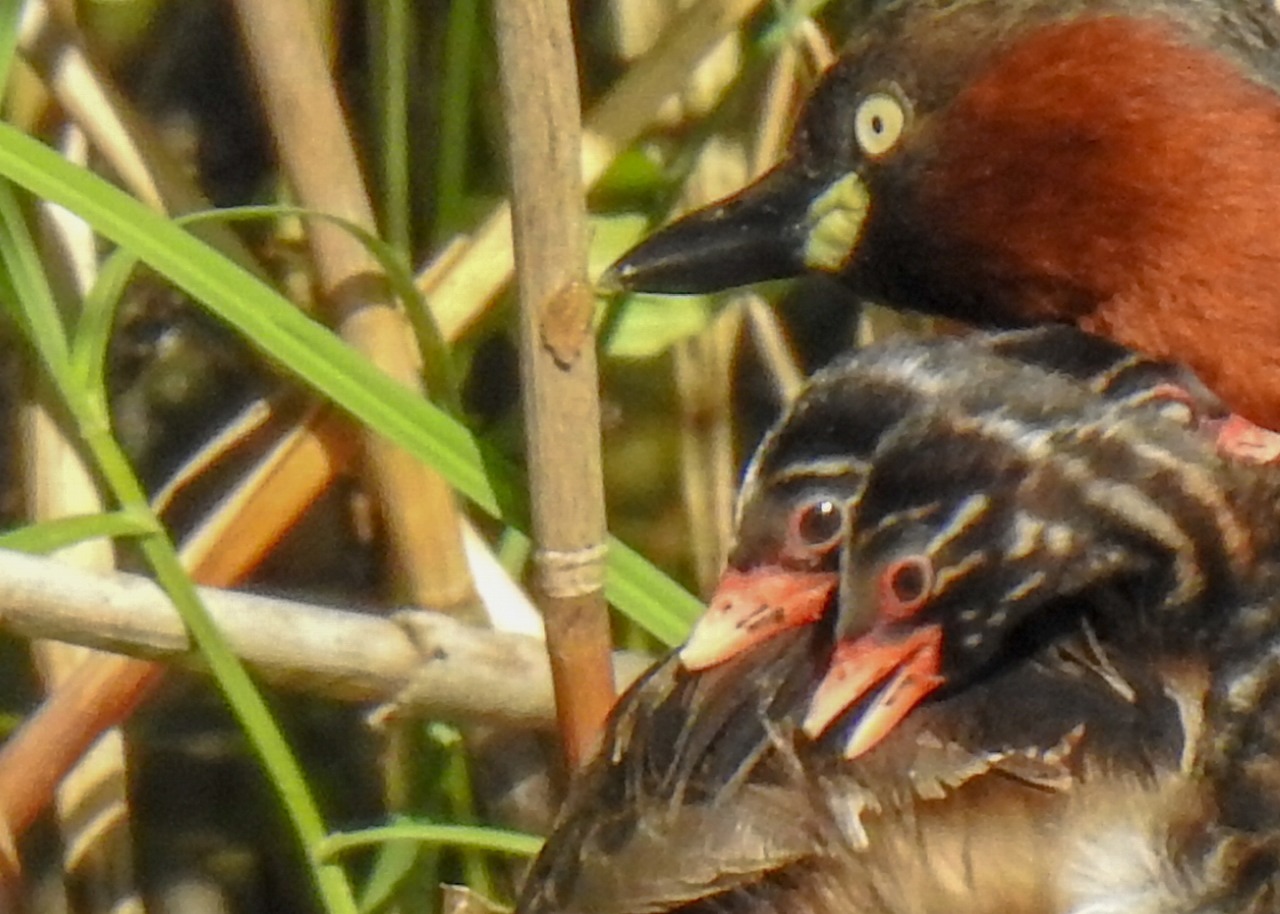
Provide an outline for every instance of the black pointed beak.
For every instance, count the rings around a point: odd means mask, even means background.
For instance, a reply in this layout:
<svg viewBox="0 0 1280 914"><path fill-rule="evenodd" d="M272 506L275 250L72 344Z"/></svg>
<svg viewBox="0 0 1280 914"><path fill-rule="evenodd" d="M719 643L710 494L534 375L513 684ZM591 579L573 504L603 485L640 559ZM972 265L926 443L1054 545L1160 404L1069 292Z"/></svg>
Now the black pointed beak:
<svg viewBox="0 0 1280 914"><path fill-rule="evenodd" d="M828 269L835 273L856 242L866 210L866 192L856 175L811 174L794 163L784 163L735 196L685 216L640 243L611 266L597 283L600 290L682 294L708 293L768 280L792 278L810 269ZM852 225L852 237L838 255L815 255L815 246L830 232L835 221L838 235ZM851 184L853 189L853 214L849 209Z"/></svg>

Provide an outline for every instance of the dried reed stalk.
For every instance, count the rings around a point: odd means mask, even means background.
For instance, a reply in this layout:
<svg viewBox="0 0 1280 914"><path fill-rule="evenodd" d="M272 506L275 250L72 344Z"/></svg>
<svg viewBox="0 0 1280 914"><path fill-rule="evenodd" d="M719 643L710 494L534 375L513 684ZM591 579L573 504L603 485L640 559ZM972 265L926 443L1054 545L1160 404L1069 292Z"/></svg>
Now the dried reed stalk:
<svg viewBox="0 0 1280 914"><path fill-rule="evenodd" d="M673 19L649 52L602 98L586 117L582 165L585 182L593 183L603 174L610 162L653 122L665 100L682 89L694 67L759 5L762 0L699 0ZM511 209L506 203L497 206L463 243L444 252L419 274L419 286L433 297L433 308L445 336L451 340L461 335L506 286L512 276Z"/></svg>
<svg viewBox="0 0 1280 914"><path fill-rule="evenodd" d="M304 0L236 0L235 9L285 174L303 206L349 220L369 232L378 232L373 211L309 4ZM477 618L478 608L462 544L458 511L452 491L438 474L372 433L365 432L365 452L373 490L380 507L398 570L409 584L412 601ZM410 388L421 389L418 358L406 318L390 301L380 266L359 240L337 225L317 220L307 227L313 267L323 301L337 319L340 335L386 373Z"/></svg>
<svg viewBox="0 0 1280 914"><path fill-rule="evenodd" d="M393 703L397 712L469 724L477 723L546 729L554 725L551 677L543 644L535 637L479 629L438 613L412 609L391 618L361 612L203 587L200 596L234 652L264 681L279 687L348 702ZM154 665L135 658L201 668L184 627L164 592L144 577L121 573L91 573L54 560L0 550L0 627L25 638L50 638L131 656L110 656L116 670ZM618 675L626 681L638 673L652 658L622 653ZM10 739L0 751L1 759L18 740ZM13 784L0 774L0 784Z"/></svg>
<svg viewBox="0 0 1280 914"><path fill-rule="evenodd" d="M502 0L494 5L512 186L513 235L520 305L522 394L530 465L537 600L543 612L562 736L569 763L578 764L592 753L613 697L609 626L603 595L605 523L596 364L592 323L594 300L586 278L586 228L581 171L581 126L574 50L567 3L562 0Z"/></svg>

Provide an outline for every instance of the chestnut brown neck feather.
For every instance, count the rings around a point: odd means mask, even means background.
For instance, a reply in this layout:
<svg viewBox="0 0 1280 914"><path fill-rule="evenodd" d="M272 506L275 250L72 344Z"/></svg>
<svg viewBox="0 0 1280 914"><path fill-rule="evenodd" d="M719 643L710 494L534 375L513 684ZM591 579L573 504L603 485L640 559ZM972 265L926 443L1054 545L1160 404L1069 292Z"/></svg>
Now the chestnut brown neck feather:
<svg viewBox="0 0 1280 914"><path fill-rule="evenodd" d="M943 257L938 268L974 297L1028 319L1070 320L1153 354L1188 362L1233 408L1270 427L1280 427L1280 96L1245 78L1232 62L1182 39L1171 25L1124 17L1094 17L1036 29L1001 55L941 113L931 136L936 150L924 173L918 202Z"/></svg>

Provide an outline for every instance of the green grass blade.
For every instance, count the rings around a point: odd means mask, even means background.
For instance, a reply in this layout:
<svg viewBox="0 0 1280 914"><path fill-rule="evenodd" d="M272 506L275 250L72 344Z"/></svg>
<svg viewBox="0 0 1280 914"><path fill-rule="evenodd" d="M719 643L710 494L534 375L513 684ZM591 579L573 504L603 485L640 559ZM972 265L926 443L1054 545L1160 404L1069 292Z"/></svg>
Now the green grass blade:
<svg viewBox="0 0 1280 914"><path fill-rule="evenodd" d="M154 517L145 512L122 510L96 514L70 516L29 525L0 534L0 549L11 550L40 555L45 555L84 541L101 538L135 537L156 534L161 530Z"/></svg>
<svg viewBox="0 0 1280 914"><path fill-rule="evenodd" d="M441 105L439 147L437 158L434 201L436 213L432 237L436 245L441 245L462 228L469 160L474 153L471 137L471 118L474 106L471 100L471 87L477 64L481 20L485 4L478 2L449 3L445 41L444 70L440 92Z"/></svg>
<svg viewBox="0 0 1280 914"><path fill-rule="evenodd" d="M66 330L62 324L54 297L41 263L35 243L27 227L24 215L11 186L6 182L0 182L0 259L3 263L9 284L16 299L11 305L28 338L37 341L42 353L62 366L67 366L69 357Z"/></svg>
<svg viewBox="0 0 1280 914"><path fill-rule="evenodd" d="M392 840L382 844L358 899L360 914L367 914L390 907L396 900L402 886L412 878L420 865L420 860L423 850L420 843L406 840Z"/></svg>
<svg viewBox="0 0 1280 914"><path fill-rule="evenodd" d="M404 307L419 347L425 383L434 400L455 414L461 414L461 394L448 345L407 265L393 247L350 220L301 207L285 205L261 205L234 207L188 214L175 218L174 223L180 226L203 222L235 222L287 217L322 220L338 226L356 238L381 266L391 288ZM74 359L84 372L96 372L101 377L115 305L137 261L134 255L124 249L108 258L95 285L86 300L85 310L73 341Z"/></svg>
<svg viewBox="0 0 1280 914"><path fill-rule="evenodd" d="M379 139L376 145L379 160L382 232L396 249L408 253L411 244L410 219L412 212L409 119L409 71L414 29L413 14L417 5L411 0L384 0L368 7L372 22L371 37L378 52L373 55L375 103Z"/></svg>
<svg viewBox="0 0 1280 914"><path fill-rule="evenodd" d="M528 509L521 478L504 456L485 446L446 413L382 374L325 328L298 312L286 299L178 227L99 178L66 162L50 149L7 124L0 124L0 173L40 196L76 212L104 236L129 250L236 329L264 353L381 434L436 468L452 485L487 512L527 531ZM622 612L646 627L656 620L655 635L670 643L702 609L693 597L615 539L611 543L606 594Z"/></svg>
<svg viewBox="0 0 1280 914"><path fill-rule="evenodd" d="M537 854L544 842L539 837L522 833L485 827L449 825L425 822L406 821L397 824L354 831L333 833L324 839L314 850L319 860L327 861L349 850L392 841L410 840L420 843L447 845L485 850L509 855L530 857Z"/></svg>
<svg viewBox="0 0 1280 914"><path fill-rule="evenodd" d="M326 828L298 764L255 686L212 622L161 525L150 512L147 497L118 443L108 433L108 417L94 390L78 384L58 310L13 191L7 182L0 181L0 258L6 269L6 289L18 292L12 306L20 318L32 354L63 401L111 499L124 511L151 518L151 532L136 541L161 587L165 590L261 759L305 848L310 848L324 836ZM340 867L317 864L312 866L316 887L330 914L356 914L355 898Z"/></svg>
<svg viewBox="0 0 1280 914"><path fill-rule="evenodd" d="M5 3L0 3L0 96L3 96L8 84L8 80L16 54L20 26L26 3L9 0Z"/></svg>

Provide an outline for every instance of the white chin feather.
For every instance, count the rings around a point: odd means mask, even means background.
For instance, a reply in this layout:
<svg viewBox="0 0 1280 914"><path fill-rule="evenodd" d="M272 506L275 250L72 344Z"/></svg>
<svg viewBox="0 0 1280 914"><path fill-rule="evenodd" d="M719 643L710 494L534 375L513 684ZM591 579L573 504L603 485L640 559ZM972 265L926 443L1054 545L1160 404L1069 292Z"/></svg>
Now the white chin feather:
<svg viewBox="0 0 1280 914"><path fill-rule="evenodd" d="M1165 914L1185 909L1180 904L1180 876L1173 871L1165 854L1148 828L1123 826L1087 836L1079 842L1060 872L1060 889L1065 902L1064 909L1072 914Z"/></svg>

